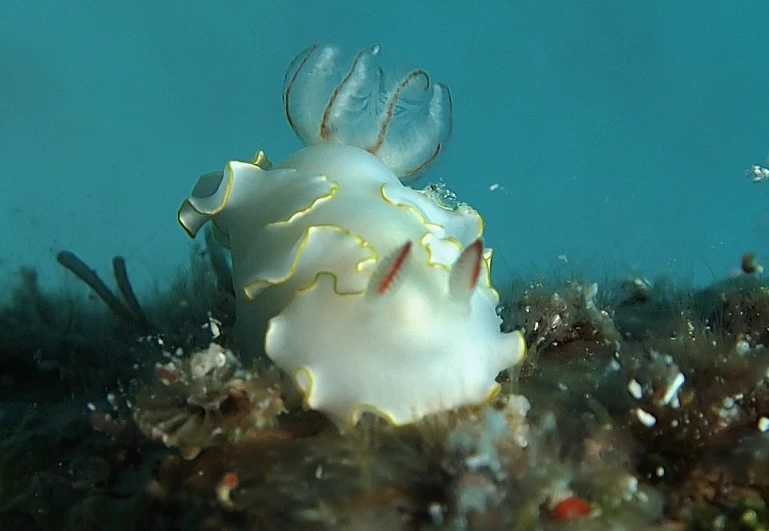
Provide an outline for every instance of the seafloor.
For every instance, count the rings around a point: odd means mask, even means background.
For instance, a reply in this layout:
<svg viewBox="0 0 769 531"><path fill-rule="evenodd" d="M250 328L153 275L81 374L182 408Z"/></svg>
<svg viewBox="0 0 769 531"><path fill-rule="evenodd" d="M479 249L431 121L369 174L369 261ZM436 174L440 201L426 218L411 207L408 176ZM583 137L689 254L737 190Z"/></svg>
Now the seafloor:
<svg viewBox="0 0 769 531"><path fill-rule="evenodd" d="M320 414L304 411L282 377L265 363L242 365L232 328L234 305L224 257L205 246L192 252L190 267L140 303L133 294L122 258L113 261L113 279L106 283L72 253L59 253L58 261L85 284L66 290L41 287L34 269L20 270L0 312L0 394L0 530L177 530L620 529L768 529L769 514L769 283L748 273L696 290L640 279L518 281L502 292L504 327L524 330L530 355L514 372L499 374L504 390L492 405L444 413L405 428L393 428L367 417L352 433L342 434Z"/></svg>

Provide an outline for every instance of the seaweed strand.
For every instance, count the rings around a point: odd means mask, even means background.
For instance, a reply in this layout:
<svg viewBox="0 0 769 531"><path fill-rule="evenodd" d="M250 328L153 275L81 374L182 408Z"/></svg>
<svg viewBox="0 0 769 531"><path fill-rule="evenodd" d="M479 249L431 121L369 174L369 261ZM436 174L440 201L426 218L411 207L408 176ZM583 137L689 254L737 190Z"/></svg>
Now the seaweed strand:
<svg viewBox="0 0 769 531"><path fill-rule="evenodd" d="M122 256L115 256L112 261L113 271L119 291L128 310L132 313L141 329L147 332L153 328L137 298L128 277L125 260Z"/></svg>
<svg viewBox="0 0 769 531"><path fill-rule="evenodd" d="M93 269L89 267L76 255L69 251L62 251L57 254L57 262L70 271L78 278L90 287L108 307L113 314L128 324L138 327L144 332L148 332L151 328L146 318L142 319L133 313L131 309L112 292ZM118 276L118 270L113 260L113 266L115 270L116 279L119 286L121 282ZM128 284L127 274L124 282ZM124 292L121 286L121 293L125 296ZM133 290L129 288L132 295Z"/></svg>

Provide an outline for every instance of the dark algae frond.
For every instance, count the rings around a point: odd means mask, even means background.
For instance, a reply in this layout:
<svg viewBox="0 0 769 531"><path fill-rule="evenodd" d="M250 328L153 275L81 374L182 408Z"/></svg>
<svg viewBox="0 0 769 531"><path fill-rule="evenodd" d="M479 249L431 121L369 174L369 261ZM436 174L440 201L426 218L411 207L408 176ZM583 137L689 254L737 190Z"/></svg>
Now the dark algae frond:
<svg viewBox="0 0 769 531"><path fill-rule="evenodd" d="M152 328L134 292L129 280L125 265L125 260L121 257L114 257L112 262L114 276L122 299L112 292L93 269L89 268L80 258L70 251L61 251L57 256L57 261L92 289L114 314L126 323L136 326L143 333L149 333Z"/></svg>

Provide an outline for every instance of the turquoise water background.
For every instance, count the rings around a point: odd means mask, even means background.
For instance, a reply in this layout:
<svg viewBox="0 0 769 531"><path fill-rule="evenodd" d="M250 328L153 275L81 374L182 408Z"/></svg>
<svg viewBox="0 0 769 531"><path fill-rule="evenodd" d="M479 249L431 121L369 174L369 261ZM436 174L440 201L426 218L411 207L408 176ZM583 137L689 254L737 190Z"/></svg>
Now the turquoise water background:
<svg viewBox="0 0 769 531"><path fill-rule="evenodd" d="M222 168L228 159L248 159L259 148L277 161L301 146L282 115L281 90L285 68L297 53L316 41L337 43L350 52L380 42L382 63L418 65L451 87L455 112L454 133L447 150L424 182L439 178L486 217L486 242L497 249L494 277L501 283L514 273L579 271L600 280L605 273L673 276L700 283L728 275L748 248L769 257L769 183L753 185L744 173L751 164L766 164L769 147L769 2L664 1L522 2L373 2L113 1L3 0L0 4L0 164L3 194L0 198L0 276L12 276L20 264L34 264L53 282L68 276L54 264L57 250L70 249L106 275L112 255L125 255L132 277L145 286L185 262L190 242L176 222L176 209L202 173Z"/></svg>

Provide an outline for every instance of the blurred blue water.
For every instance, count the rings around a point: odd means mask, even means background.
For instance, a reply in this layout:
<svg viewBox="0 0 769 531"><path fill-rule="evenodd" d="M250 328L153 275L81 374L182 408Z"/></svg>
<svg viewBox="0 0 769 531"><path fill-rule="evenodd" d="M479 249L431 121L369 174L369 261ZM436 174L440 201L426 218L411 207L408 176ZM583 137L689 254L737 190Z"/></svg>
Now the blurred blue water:
<svg viewBox="0 0 769 531"><path fill-rule="evenodd" d="M453 140L429 177L440 178L486 217L487 243L497 248L495 278L501 282L513 273L550 272L573 268L592 276L666 273L700 282L727 275L747 248L769 256L769 185L752 185L743 173L752 163L764 164L769 153L769 41L765 32L769 2L684 2L458 2L264 2L224 1L4 0L0 5L0 166L3 182L0 210L0 276L10 275L22 263L38 265L54 281L65 276L54 264L56 250L73 249L92 265L107 272L110 256L120 253L127 258L132 276L145 285L185 261L189 242L175 220L176 209L201 173L221 168L227 160L249 158L257 148L278 160L300 145L282 115L280 96L284 71L293 55L315 41L336 42L351 52L375 42L383 45L382 62L417 64L451 86L456 115Z"/></svg>

